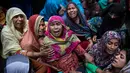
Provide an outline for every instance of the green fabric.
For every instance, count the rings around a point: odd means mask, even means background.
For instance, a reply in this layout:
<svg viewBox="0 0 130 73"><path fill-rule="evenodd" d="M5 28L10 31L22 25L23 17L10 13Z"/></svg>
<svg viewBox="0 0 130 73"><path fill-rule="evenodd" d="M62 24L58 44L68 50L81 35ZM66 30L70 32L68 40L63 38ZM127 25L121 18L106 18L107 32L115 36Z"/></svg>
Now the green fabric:
<svg viewBox="0 0 130 73"><path fill-rule="evenodd" d="M109 0L99 0L98 3L101 8L101 9L105 9L107 7L108 1Z"/></svg>
<svg viewBox="0 0 130 73"><path fill-rule="evenodd" d="M96 73L96 71L98 67L95 65L91 63L87 63L85 64L86 68L86 73Z"/></svg>

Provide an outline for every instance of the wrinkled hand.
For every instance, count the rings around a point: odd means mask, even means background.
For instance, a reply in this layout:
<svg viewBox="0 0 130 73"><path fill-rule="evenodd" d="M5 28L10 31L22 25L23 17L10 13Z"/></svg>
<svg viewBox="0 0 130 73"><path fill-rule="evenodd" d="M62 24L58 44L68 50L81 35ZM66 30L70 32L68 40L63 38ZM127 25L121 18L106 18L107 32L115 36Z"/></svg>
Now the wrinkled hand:
<svg viewBox="0 0 130 73"><path fill-rule="evenodd" d="M63 15L66 9L64 8L66 7L61 6L63 5L60 5L61 9L59 11L59 15Z"/></svg>
<svg viewBox="0 0 130 73"><path fill-rule="evenodd" d="M54 50L53 49L48 46L50 45L46 45L44 44L40 49L40 55L43 56L50 57L54 56Z"/></svg>

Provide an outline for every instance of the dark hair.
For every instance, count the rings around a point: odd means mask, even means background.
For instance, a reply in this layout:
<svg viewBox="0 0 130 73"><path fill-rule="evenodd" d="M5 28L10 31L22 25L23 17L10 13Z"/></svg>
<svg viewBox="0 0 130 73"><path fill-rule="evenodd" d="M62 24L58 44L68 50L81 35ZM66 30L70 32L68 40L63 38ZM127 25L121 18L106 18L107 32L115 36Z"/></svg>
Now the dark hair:
<svg viewBox="0 0 130 73"><path fill-rule="evenodd" d="M111 4L106 8L103 10L102 16L106 15L108 12L113 13L121 17L123 17L125 13L125 8L123 8L123 6L119 3L114 3L112 4Z"/></svg>
<svg viewBox="0 0 130 73"><path fill-rule="evenodd" d="M79 9L75 3L74 2L70 2L67 4L66 11L68 17L69 17L67 12L68 8L69 5L72 4L77 8L78 12L77 12L79 16L80 9L79 11Z"/></svg>
<svg viewBox="0 0 130 73"><path fill-rule="evenodd" d="M88 24L84 21L86 21L85 16L85 15L81 13L81 12L77 6L74 2L69 2L66 8L66 12L68 10L68 6L71 4L73 4L77 9L77 16L82 19L84 20L81 20L81 23L86 24ZM67 16L70 20L74 21L68 16L68 14L67 12Z"/></svg>
<svg viewBox="0 0 130 73"><path fill-rule="evenodd" d="M130 59L130 49L128 48L124 48L126 49L122 49L126 51L126 62L127 64Z"/></svg>

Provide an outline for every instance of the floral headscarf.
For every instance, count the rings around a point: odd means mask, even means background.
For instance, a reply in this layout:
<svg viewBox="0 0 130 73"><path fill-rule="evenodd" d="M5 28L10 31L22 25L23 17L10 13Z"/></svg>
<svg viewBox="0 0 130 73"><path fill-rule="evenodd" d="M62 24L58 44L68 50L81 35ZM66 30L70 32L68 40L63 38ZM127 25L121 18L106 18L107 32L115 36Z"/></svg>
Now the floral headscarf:
<svg viewBox="0 0 130 73"><path fill-rule="evenodd" d="M119 34L117 32L113 31L108 31L105 33L104 34L101 39L102 43L106 44L112 39L118 39L120 45L121 41L121 38Z"/></svg>
<svg viewBox="0 0 130 73"><path fill-rule="evenodd" d="M97 43L91 48L93 49L90 49L89 53L93 56L95 60L94 61L96 65L102 68L104 68L111 63L111 62L113 58L117 51L118 52L120 50L119 47L114 51L116 52L112 54L108 54L105 50L106 48L106 44L112 39L116 39L120 42L118 42L120 46L121 38L120 36L117 32L113 31L108 31L106 32L105 32L101 39L99 39Z"/></svg>
<svg viewBox="0 0 130 73"><path fill-rule="evenodd" d="M48 37L54 39L56 37L52 36L52 34L50 32L50 27L49 27L52 22L55 21L60 21L62 24L64 28L63 29L63 34L61 38L64 40L68 39L67 38L66 36L65 38L65 34L68 32L69 32L68 35L68 37L72 35L72 31L69 30L69 29L65 24L63 20L60 16L54 16L50 17L50 18L48 22L47 32L45 34L48 36L50 36Z"/></svg>

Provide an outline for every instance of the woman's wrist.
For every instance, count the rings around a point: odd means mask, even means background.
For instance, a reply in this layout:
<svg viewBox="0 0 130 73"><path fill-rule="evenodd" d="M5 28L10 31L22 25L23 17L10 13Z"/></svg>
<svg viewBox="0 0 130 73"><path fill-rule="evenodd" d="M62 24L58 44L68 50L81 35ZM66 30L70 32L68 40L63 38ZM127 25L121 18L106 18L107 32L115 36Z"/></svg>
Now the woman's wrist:
<svg viewBox="0 0 130 73"><path fill-rule="evenodd" d="M29 51L25 50L20 50L20 54L25 55L23 56L27 56L27 52Z"/></svg>
<svg viewBox="0 0 130 73"><path fill-rule="evenodd" d="M90 54L86 53L84 54L85 58L85 62L89 62L92 63L94 59L93 58Z"/></svg>

